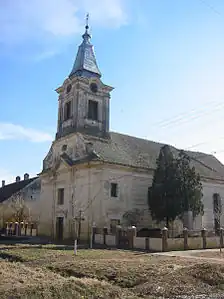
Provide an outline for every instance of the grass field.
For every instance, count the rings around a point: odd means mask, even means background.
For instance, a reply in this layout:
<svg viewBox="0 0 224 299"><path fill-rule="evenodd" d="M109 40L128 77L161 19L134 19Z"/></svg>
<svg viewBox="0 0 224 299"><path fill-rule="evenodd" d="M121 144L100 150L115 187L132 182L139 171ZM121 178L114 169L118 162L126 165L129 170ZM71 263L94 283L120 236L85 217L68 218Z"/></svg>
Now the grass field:
<svg viewBox="0 0 224 299"><path fill-rule="evenodd" d="M106 299L111 298L174 298L178 295L191 295L217 293L224 293L224 265L207 263L197 260L160 256L136 252L117 250L79 250L77 256L74 255L72 250L59 250L55 247L20 246L0 246L0 299L9 299L21 298L25 299L40 298L44 299L55 298L71 299L98 298Z"/></svg>

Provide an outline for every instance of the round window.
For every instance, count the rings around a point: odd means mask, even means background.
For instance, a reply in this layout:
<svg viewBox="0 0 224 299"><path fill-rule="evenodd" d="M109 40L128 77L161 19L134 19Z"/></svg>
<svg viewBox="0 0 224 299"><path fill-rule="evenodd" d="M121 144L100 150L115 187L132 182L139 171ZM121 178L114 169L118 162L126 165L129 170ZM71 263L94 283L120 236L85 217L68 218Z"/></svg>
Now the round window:
<svg viewBox="0 0 224 299"><path fill-rule="evenodd" d="M98 87L96 83L91 83L90 86L91 91L95 93L98 91Z"/></svg>

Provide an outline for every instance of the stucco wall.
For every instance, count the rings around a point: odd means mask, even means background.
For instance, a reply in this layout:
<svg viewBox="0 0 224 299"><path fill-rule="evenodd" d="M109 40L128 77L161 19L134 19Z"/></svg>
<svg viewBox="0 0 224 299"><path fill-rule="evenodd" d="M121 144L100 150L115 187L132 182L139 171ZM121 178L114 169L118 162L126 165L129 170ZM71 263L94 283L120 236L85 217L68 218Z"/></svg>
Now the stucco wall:
<svg viewBox="0 0 224 299"><path fill-rule="evenodd" d="M42 234L47 225L46 231L51 230L52 222L49 218L53 218L55 228L55 217L64 216L64 237L67 238L74 236L74 225L72 225L74 217L78 217L80 209L85 220L81 224L81 234L90 233L90 228L94 221L97 227L110 226L110 219L120 219L122 222L122 217L125 211L130 210L134 208L138 208L144 211L145 218L143 214L142 224L149 226L150 219L148 216L147 197L148 187L151 177L148 173L130 171L129 169L114 167L104 164L77 167L72 169L66 167L62 162L55 177L44 176L42 180L41 199L41 205L44 210L41 216L42 220L41 229ZM57 188L64 188L64 206L57 206ZM111 183L118 183L118 198L111 197L110 191Z"/></svg>
<svg viewBox="0 0 224 299"><path fill-rule="evenodd" d="M214 229L214 222L213 203L213 194L215 193L219 193L221 198L224 199L224 184L218 184L214 182L213 183L209 182L204 182L203 185L203 191L204 197L203 195L204 210L204 214L202 218L202 224L205 228L210 229ZM221 226L223 226L224 224L224 202L221 204L223 205L222 209L223 211L221 219Z"/></svg>
<svg viewBox="0 0 224 299"><path fill-rule="evenodd" d="M39 229L39 234L41 235L45 235L51 237L53 233L52 229L53 213L53 194L54 184L51 180L47 180L42 178L41 183L40 203L40 207L41 211Z"/></svg>

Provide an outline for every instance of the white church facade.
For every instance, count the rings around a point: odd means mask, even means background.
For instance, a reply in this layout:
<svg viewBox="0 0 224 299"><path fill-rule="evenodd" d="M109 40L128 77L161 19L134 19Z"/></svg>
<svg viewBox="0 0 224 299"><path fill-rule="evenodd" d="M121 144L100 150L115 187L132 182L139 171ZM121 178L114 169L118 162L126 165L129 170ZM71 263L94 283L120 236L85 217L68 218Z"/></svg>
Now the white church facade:
<svg viewBox="0 0 224 299"><path fill-rule="evenodd" d="M143 214L138 228L149 228L155 225L152 221L148 209L147 199L148 189L151 184L156 165L156 161L162 144L122 134L111 132L109 128L110 102L112 87L103 83L90 40L89 29L87 25L82 42L79 48L73 68L70 74L57 90L58 96L58 120L56 136L46 157L43 162L43 169L40 174L41 186L40 200L41 212L39 227L39 234L50 236L59 239L68 239L74 237L75 223L81 223L80 232L81 236L85 237L89 235L93 224L99 227L110 227L117 224L122 223L123 214L134 209L139 209ZM187 152L196 171L200 173L203 185L204 216L197 216L192 225L199 230L203 226L209 229L214 229L213 196L218 193L224 199L224 167L214 156L195 152Z"/></svg>

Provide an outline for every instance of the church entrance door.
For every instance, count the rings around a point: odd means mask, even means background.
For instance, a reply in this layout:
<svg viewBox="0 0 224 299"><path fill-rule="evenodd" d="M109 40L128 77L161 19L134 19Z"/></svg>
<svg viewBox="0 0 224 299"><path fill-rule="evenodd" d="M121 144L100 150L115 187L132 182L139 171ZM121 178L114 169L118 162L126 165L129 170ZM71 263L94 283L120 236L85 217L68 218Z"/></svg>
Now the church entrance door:
<svg viewBox="0 0 224 299"><path fill-rule="evenodd" d="M64 221L64 217L57 217L56 220L56 237L57 241L62 241L63 239L63 235Z"/></svg>

